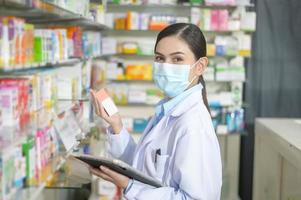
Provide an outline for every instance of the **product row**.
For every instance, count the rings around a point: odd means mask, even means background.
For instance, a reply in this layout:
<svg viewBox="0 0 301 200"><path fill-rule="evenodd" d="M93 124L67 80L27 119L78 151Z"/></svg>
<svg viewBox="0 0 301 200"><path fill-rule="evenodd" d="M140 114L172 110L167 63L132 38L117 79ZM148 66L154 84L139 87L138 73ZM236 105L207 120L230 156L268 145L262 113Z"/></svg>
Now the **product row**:
<svg viewBox="0 0 301 200"><path fill-rule="evenodd" d="M90 10L90 0L83 0L79 1L75 0L63 0L65 1L57 0L47 0L44 2L48 2L57 6L61 8L65 9L82 16L88 17L91 15ZM40 7L41 1L42 0L35 0L36 2L36 6L34 7Z"/></svg>
<svg viewBox="0 0 301 200"><path fill-rule="evenodd" d="M53 123L51 123L45 114L39 115L40 120L48 121L49 123L42 127L30 130L27 134L22 137L20 136L11 141L5 140L5 139L9 133L6 131L0 131L0 135L1 141L0 145L1 149L0 154L0 195L1 199L14 199L9 197L25 186L41 186L44 184L51 184L54 175L64 163L65 157L64 158L65 152L71 150L68 145L76 146L76 140L81 132L83 112L83 104L79 103L63 113L52 119ZM53 113L51 109L45 109L46 115L53 116ZM68 117L63 117L68 114Z"/></svg>
<svg viewBox="0 0 301 200"><path fill-rule="evenodd" d="M228 109L217 106L211 106L210 108L212 117L212 121L215 129L218 134L238 133L242 133L245 129L244 116L244 110L240 108L234 109Z"/></svg>
<svg viewBox="0 0 301 200"><path fill-rule="evenodd" d="M147 86L139 84L138 85L133 84L133 85L119 83L117 84L108 84L106 87L110 94L114 102L118 105L154 105L158 103L164 97L161 91L153 85Z"/></svg>
<svg viewBox="0 0 301 200"><path fill-rule="evenodd" d="M141 5L139 4L148 5L170 5L183 4L202 5L209 5L215 6L213 5L231 6L240 5L242 6L247 5L251 5L251 1L249 0L111 0L107 2L110 3L125 5Z"/></svg>
<svg viewBox="0 0 301 200"><path fill-rule="evenodd" d="M201 30L208 31L241 31L239 30L246 31L255 31L256 27L256 13L254 12L246 11L246 8L240 7L236 9L230 13L229 10L223 9L202 9L194 7L191 10L191 22L199 26Z"/></svg>
<svg viewBox="0 0 301 200"><path fill-rule="evenodd" d="M162 92L152 84L149 85L136 83L131 84L119 83L107 83L106 87L114 101L118 105L143 105L145 106L149 105L153 106L157 104L161 100L165 97ZM207 87L207 97L210 105L225 107L242 107L242 96L243 86L241 82L232 82L226 85L230 85L230 88L226 90L212 91L210 87Z"/></svg>
<svg viewBox="0 0 301 200"><path fill-rule="evenodd" d="M247 34L239 33L231 36L217 36L212 39L208 41L207 48L207 56L242 56L247 57L251 55L251 36ZM102 37L102 55L108 55L113 56L117 54L122 55L139 55L154 56L154 41L149 38L143 38L128 40L130 39L123 40L118 38L108 37Z"/></svg>
<svg viewBox="0 0 301 200"><path fill-rule="evenodd" d="M39 128L44 126L50 120L40 120L43 118L39 115L45 115L44 118L47 116L48 112L42 112L44 108L54 108L58 110L57 104L58 100L63 99L71 100L74 99L80 99L83 93L90 88L91 66L88 62L83 64L81 63L73 67L63 67L51 70L44 70L32 73L29 72L19 76L0 77L0 127L13 127L15 131L7 135L13 138L18 137L12 133L22 133L24 129L28 128L30 126L38 127ZM50 115L48 119L52 116Z"/></svg>
<svg viewBox="0 0 301 200"><path fill-rule="evenodd" d="M106 63L105 70L105 76L107 80L140 80L151 81L153 77L152 76L152 65L150 64L142 64L144 63L138 64L128 64L121 62L113 62L115 61Z"/></svg>
<svg viewBox="0 0 301 200"><path fill-rule="evenodd" d="M211 106L210 109L212 117L213 125L217 134L222 134L241 133L245 130L244 115L244 110L239 108L237 109L227 109L222 107L216 106ZM125 128L131 133L142 133L145 129L149 121L149 118L139 118L127 117L123 117L122 120L124 127Z"/></svg>
<svg viewBox="0 0 301 200"><path fill-rule="evenodd" d="M138 62L138 63L131 62L127 62L120 60L113 60L105 62L100 62L102 73L103 71L103 79L109 81L141 81L150 82L153 80L153 76L152 72L153 68L151 63ZM244 57L236 57L229 60L224 58L220 58L210 59L208 68L206 68L204 75L206 81L245 81L245 76Z"/></svg>
<svg viewBox="0 0 301 200"><path fill-rule="evenodd" d="M63 163L65 158L61 157L63 152L69 151L75 147L77 140L83 139L87 129L87 124L84 118L84 114L90 111L82 102L68 108L65 107L65 111L56 116L54 109L55 106L40 109L36 112L30 113L29 117L28 128L19 132L14 129L17 127L7 127L0 125L0 199L7 199L24 186L41 186L50 182L50 179ZM8 102L4 102L5 98L2 96L0 108L4 108ZM1 122L6 124L9 116L5 113ZM28 99L32 98L32 94L30 94ZM3 110L2 114L9 110ZM16 104L11 107L17 107ZM33 98L32 101L38 100Z"/></svg>
<svg viewBox="0 0 301 200"><path fill-rule="evenodd" d="M36 66L34 65L42 65L46 63L55 63L61 61L65 61L69 58L74 57L80 58L98 56L101 54L101 34L98 32L84 31L79 27L70 27L66 28L58 27L53 27L46 29L37 29L32 25L26 23L23 19L12 17L0 17L0 69L10 70L11 69L17 69Z"/></svg>
<svg viewBox="0 0 301 200"><path fill-rule="evenodd" d="M242 57L238 57L234 58L229 61L225 59L219 58L221 59L211 59L209 63L209 67L205 69L204 77L206 81L245 81L246 77L245 78L246 74L244 65L244 61Z"/></svg>
<svg viewBox="0 0 301 200"><path fill-rule="evenodd" d="M26 137L16 145L7 143L1 141L0 164L0 181L1 185L0 194L1 199L9 199L8 197L18 190L27 185L27 186L37 184L45 177L53 173L52 167L54 168L56 167L55 163L52 164L53 159L56 157L60 149L60 143L58 138L53 128L47 126L42 129L32 131L30 136ZM2 131L0 136L4 135L4 131ZM42 170L46 168L46 166L50 170Z"/></svg>
<svg viewBox="0 0 301 200"><path fill-rule="evenodd" d="M190 16L182 16L163 13L162 14L152 13L141 13L133 11L129 11L125 13L106 13L106 25L117 30L161 30L171 24L178 23L186 23L190 22L195 24L199 26L201 30L208 31L241 31L239 30L248 31L255 31L256 23L255 25L256 17L255 12L248 12L243 8L238 8L234 11L230 13L228 9L203 9L192 7L190 12Z"/></svg>

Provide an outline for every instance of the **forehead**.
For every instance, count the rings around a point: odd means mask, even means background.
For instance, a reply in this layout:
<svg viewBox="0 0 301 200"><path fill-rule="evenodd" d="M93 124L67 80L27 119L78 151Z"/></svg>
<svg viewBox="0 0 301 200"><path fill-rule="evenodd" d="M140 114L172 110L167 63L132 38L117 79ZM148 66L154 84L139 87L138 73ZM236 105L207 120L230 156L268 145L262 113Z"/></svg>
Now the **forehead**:
<svg viewBox="0 0 301 200"><path fill-rule="evenodd" d="M169 36L164 38L159 41L155 50L157 52L166 55L170 54L174 52L182 52L185 54L192 54L192 52L186 42L180 38L176 36Z"/></svg>

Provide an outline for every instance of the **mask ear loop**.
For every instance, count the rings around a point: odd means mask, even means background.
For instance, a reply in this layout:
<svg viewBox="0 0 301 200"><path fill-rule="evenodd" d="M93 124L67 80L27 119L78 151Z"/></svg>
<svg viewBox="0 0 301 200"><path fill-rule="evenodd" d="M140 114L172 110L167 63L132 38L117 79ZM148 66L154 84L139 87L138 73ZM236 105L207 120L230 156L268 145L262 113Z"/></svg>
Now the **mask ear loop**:
<svg viewBox="0 0 301 200"><path fill-rule="evenodd" d="M199 62L201 58L200 59L195 62L195 63L191 65L190 70L195 67L198 62ZM197 77L196 74L190 82L189 81L189 85L188 88L192 83Z"/></svg>

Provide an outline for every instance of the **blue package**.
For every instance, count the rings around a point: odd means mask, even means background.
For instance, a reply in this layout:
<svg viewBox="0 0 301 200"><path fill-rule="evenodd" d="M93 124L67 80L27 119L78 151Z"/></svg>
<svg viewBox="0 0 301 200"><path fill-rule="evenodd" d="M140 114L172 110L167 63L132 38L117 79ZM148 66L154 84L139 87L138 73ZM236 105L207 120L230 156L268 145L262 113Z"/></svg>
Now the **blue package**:
<svg viewBox="0 0 301 200"><path fill-rule="evenodd" d="M133 130L134 133L142 133L146 127L148 123L148 120L144 119L134 119L134 123Z"/></svg>
<svg viewBox="0 0 301 200"><path fill-rule="evenodd" d="M235 120L235 113L233 112L228 112L226 115L226 120L227 128L229 133L232 133L236 131Z"/></svg>

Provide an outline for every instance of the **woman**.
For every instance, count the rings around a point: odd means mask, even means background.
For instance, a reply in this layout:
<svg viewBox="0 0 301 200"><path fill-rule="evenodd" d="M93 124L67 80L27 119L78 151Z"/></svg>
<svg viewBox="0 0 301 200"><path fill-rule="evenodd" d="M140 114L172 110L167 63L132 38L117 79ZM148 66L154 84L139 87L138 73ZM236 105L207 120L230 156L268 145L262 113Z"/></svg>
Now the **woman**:
<svg viewBox="0 0 301 200"><path fill-rule="evenodd" d="M165 94L166 98L157 104L155 112L137 145L128 132L124 129L119 115L108 117L104 110L96 100L95 93L91 90L97 114L111 125L108 129L109 153L114 157L125 161L144 173L163 182L166 187L156 188L128 178L104 167L97 169L90 169L93 173L111 182L124 189L124 196L128 199L144 200L142 199L165 200L189 199L216 200L220 199L222 180L222 172L219 144L212 124L206 94L205 85L202 75L207 66L208 62L206 55L206 40L198 27L192 24L178 23L170 26L161 31L158 36L155 47L155 61L153 67L153 76L155 83Z"/></svg>

